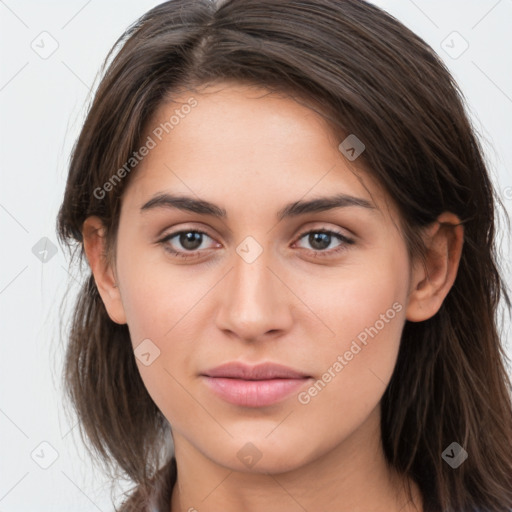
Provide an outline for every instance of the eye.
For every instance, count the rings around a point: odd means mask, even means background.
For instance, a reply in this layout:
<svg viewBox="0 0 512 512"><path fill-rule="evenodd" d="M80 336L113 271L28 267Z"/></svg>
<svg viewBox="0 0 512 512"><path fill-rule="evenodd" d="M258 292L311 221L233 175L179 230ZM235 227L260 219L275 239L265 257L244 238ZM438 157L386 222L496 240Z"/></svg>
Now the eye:
<svg viewBox="0 0 512 512"><path fill-rule="evenodd" d="M175 256L183 258L193 258L200 255L197 251L207 249L208 247L202 247L204 241L204 237L211 238L208 234L202 231L194 230L188 229L190 230L184 230L168 234L158 242L163 244L165 250ZM178 245L177 249L172 244ZM170 242L174 239L177 239L172 243Z"/></svg>
<svg viewBox="0 0 512 512"><path fill-rule="evenodd" d="M208 249L212 247L204 247L205 237L214 240L204 231L189 229L168 234L158 242L162 244L167 252L174 256L185 259L195 258L200 256L200 251ZM312 247L311 251L316 256L325 257L335 255L348 248L346 247L355 243L354 241L343 234L336 231L325 229L315 229L304 233L299 237L298 241L305 239ZM327 250L333 241L337 240L340 244L329 250ZM221 246L218 243L216 247Z"/></svg>
<svg viewBox="0 0 512 512"><path fill-rule="evenodd" d="M355 242L343 234L336 231L324 229L315 229L302 234L299 238L299 241L305 238L312 248L312 250L315 254L315 256L331 256L347 249L347 245L353 245ZM339 241L339 245L330 250L327 250L333 241L333 239Z"/></svg>

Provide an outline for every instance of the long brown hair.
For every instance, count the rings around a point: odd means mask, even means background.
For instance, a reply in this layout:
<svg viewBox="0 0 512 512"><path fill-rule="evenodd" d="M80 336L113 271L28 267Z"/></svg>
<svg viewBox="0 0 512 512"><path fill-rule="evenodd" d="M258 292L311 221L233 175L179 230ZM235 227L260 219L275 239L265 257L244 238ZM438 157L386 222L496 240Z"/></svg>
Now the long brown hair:
<svg viewBox="0 0 512 512"><path fill-rule="evenodd" d="M173 0L157 6L126 30L106 58L104 72L72 155L65 195L58 217L57 228L60 241L79 248L78 255L83 260L82 225L87 216L96 215L104 220L109 247L114 251L122 193L136 167L105 194L96 193L127 161L139 146L153 112L178 91L224 80L249 83L307 98L320 108L341 139L353 132L367 147L360 157L400 209L404 236L411 254L421 254L420 230L447 210L459 216L465 226L465 243L457 278L440 311L426 322L405 323L396 368L382 401L382 438L388 464L416 481L422 492L425 512L503 511L512 509L512 423L511 384L506 368L506 355L500 341L497 312L501 300L510 310L510 301L499 270L495 232L497 200L474 128L469 122L462 93L441 60L425 42L384 11L362 0ZM109 466L118 468L136 484L131 500L122 510L134 510L149 497L159 468L170 467L169 424L147 393L137 369L127 327L110 321L93 279L89 274L77 299L69 335L64 376L67 390L79 417L81 428L95 451ZM455 441L469 453L468 459L455 470L442 459L442 452Z"/></svg>

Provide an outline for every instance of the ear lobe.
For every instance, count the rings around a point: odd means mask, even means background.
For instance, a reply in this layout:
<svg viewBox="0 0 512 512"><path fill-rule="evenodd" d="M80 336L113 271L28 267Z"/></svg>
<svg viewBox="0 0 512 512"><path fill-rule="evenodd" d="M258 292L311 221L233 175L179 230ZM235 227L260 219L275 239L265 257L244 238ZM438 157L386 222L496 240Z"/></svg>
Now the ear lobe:
<svg viewBox="0 0 512 512"><path fill-rule="evenodd" d="M464 229L459 218L451 213L442 213L437 220L425 233L424 238L426 249L425 264L421 265L417 262L412 274L411 287L406 314L407 321L420 322L431 318L438 312L455 281L460 262L464 240Z"/></svg>
<svg viewBox="0 0 512 512"><path fill-rule="evenodd" d="M96 216L90 216L83 223L82 230L84 249L90 267L99 293L111 320L119 324L126 324L126 317L121 299L120 291L116 280L115 273L106 258L106 247L105 228L100 218Z"/></svg>

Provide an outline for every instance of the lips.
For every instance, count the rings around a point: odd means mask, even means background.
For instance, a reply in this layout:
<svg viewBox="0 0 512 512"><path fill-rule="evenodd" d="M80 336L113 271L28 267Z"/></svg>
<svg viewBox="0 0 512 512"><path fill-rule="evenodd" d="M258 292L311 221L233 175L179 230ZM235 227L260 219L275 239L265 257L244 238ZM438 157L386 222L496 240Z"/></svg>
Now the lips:
<svg viewBox="0 0 512 512"><path fill-rule="evenodd" d="M263 363L255 366L251 366L236 362L230 362L206 371L204 375L211 377L217 377L250 380L289 379L298 379L308 377L308 375L285 366L273 363Z"/></svg>
<svg viewBox="0 0 512 512"><path fill-rule="evenodd" d="M273 363L265 363L254 366L247 365L237 362L230 362L206 371L201 375L209 389L222 399L232 404L247 407L262 407L274 404L281 401L288 396L299 390L312 377L304 373L285 366Z"/></svg>

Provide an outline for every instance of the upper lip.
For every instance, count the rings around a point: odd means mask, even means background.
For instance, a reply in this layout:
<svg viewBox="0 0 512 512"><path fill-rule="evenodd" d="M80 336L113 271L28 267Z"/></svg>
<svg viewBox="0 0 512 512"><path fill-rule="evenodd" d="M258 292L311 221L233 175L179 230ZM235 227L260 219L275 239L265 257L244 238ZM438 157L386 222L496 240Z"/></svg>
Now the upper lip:
<svg viewBox="0 0 512 512"><path fill-rule="evenodd" d="M240 362L229 362L208 370L202 374L209 377L226 378L231 378L247 380L263 380L283 378L294 379L306 378L309 377L307 374L279 364L269 362L251 366Z"/></svg>

